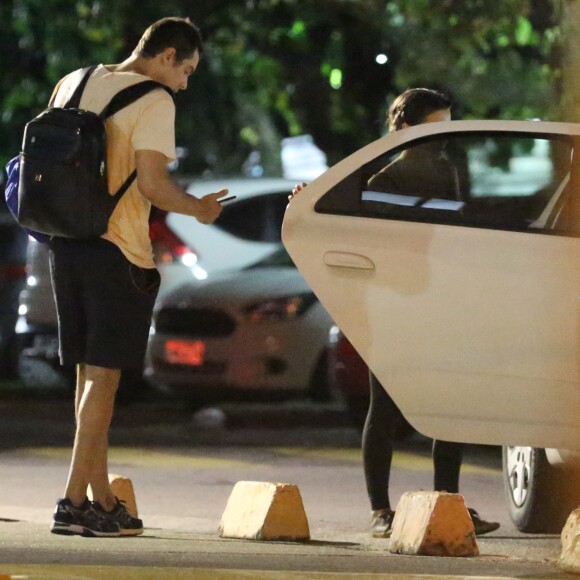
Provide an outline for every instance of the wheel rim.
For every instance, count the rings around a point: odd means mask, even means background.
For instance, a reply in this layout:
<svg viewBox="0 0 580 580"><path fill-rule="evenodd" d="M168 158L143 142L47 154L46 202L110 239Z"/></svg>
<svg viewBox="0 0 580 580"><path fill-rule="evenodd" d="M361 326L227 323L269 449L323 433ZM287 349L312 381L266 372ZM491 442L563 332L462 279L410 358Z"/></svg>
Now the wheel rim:
<svg viewBox="0 0 580 580"><path fill-rule="evenodd" d="M507 447L507 476L512 499L514 503L517 507L521 507L525 502L529 492L530 477L532 457L532 447L527 447L515 446L513 447Z"/></svg>

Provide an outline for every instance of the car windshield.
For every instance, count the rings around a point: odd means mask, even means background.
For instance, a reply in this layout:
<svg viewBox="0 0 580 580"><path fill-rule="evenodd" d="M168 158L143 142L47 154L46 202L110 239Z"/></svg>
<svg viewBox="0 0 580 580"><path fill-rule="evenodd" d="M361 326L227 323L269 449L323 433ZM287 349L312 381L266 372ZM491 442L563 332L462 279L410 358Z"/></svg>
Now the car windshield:
<svg viewBox="0 0 580 580"><path fill-rule="evenodd" d="M279 245L277 249L271 254L248 267L247 269L270 267L296 267L283 245Z"/></svg>

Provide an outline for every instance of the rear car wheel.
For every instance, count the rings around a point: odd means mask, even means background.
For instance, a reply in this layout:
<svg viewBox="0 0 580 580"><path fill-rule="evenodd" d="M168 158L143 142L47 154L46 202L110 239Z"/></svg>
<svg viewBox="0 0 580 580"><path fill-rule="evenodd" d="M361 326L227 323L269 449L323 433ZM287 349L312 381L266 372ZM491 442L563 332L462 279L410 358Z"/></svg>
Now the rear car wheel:
<svg viewBox="0 0 580 580"><path fill-rule="evenodd" d="M328 362L327 353L324 351L320 356L311 377L308 394L311 400L318 402L327 402L333 399L332 393L330 391L328 381L328 375L327 366Z"/></svg>
<svg viewBox="0 0 580 580"><path fill-rule="evenodd" d="M580 488L577 472L553 467L547 460L545 450L540 448L514 446L503 448L503 464L504 484L510 516L519 531L529 533L548 533L559 534L571 512L580 504Z"/></svg>

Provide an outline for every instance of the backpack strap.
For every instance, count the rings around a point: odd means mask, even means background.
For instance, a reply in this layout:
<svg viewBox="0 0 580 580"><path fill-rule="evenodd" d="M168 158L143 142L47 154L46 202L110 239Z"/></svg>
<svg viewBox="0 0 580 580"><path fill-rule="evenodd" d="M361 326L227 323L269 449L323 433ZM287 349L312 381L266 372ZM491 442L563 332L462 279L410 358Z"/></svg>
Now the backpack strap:
<svg viewBox="0 0 580 580"><path fill-rule="evenodd" d="M158 89L164 89L174 100L174 94L168 86L155 81L151 80L137 83L119 91L104 108L99 115L103 121L110 117L151 91ZM114 208L120 199L133 183L136 178L137 172L134 170L119 189L112 197Z"/></svg>
<svg viewBox="0 0 580 580"><path fill-rule="evenodd" d="M48 107L52 107L54 106L54 102L58 93L59 90L63 83L66 78L66 76L62 78L58 81L58 82L54 89L49 101L48 106Z"/></svg>
<svg viewBox="0 0 580 580"><path fill-rule="evenodd" d="M146 94L156 89L164 89L174 100L174 95L170 88L163 84L152 80L139 82L123 89L113 96L111 100L105 108L101 111L100 115L101 119L105 120L139 99Z"/></svg>
<svg viewBox="0 0 580 580"><path fill-rule="evenodd" d="M63 108L79 108L80 102L82 95L90 76L97 67L97 65L93 65L93 66L85 68L81 70L82 77L79 83L75 89L72 95L66 103Z"/></svg>

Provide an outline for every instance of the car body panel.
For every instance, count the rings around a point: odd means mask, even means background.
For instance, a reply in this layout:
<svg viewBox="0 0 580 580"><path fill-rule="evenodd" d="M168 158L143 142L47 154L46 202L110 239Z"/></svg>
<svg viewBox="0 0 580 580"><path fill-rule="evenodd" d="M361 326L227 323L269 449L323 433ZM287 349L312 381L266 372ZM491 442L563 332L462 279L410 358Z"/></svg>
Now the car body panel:
<svg viewBox="0 0 580 580"><path fill-rule="evenodd" d="M539 234L453 225L317 213L313 206L330 190L357 169L384 152L426 136L478 131L580 135L580 125L530 122L456 121L420 125L388 135L351 155L312 183L292 201L285 215L282 238L292 258L334 320L386 388L411 424L420 432L440 439L492 444L524 445L580 450L580 268L580 241L577 237Z"/></svg>

